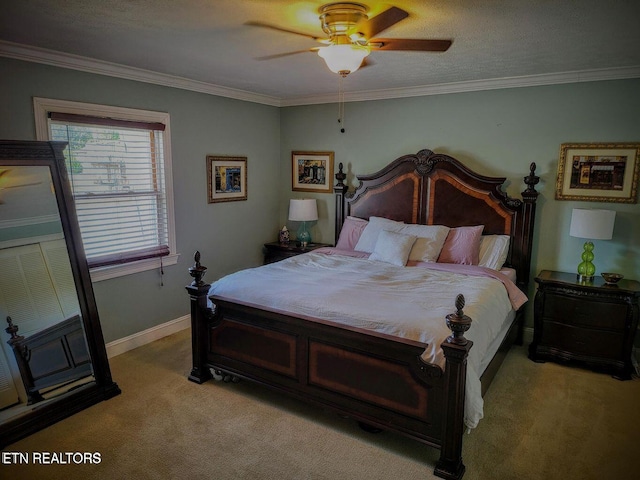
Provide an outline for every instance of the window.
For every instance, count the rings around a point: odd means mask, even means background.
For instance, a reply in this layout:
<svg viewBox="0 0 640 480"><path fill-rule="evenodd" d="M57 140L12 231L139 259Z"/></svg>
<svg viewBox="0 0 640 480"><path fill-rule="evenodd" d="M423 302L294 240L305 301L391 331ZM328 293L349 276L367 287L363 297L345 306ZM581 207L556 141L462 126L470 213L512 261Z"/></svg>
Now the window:
<svg viewBox="0 0 640 480"><path fill-rule="evenodd" d="M166 258L171 254L175 257L175 236L173 230L173 209L170 185L170 151L168 138L169 114L35 98L38 138L66 142L65 156L86 255L94 280L132 273L166 264L175 263L177 259ZM45 138L40 137L41 133L47 134Z"/></svg>

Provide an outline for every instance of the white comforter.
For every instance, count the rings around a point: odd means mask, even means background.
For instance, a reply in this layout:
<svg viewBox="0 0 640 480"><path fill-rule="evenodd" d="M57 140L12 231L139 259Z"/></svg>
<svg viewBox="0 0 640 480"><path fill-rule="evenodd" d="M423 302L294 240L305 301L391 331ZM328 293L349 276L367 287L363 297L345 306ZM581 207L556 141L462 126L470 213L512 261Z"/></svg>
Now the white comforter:
<svg viewBox="0 0 640 480"><path fill-rule="evenodd" d="M504 335L506 326L513 317L513 308L502 281L493 278L433 270L422 266L402 267L367 259L310 252L275 263L231 274L211 285L210 294L266 307L350 325L426 343L428 347L422 356L424 360L444 367L445 361L440 345L451 333L445 322L446 315L455 311L454 301L458 293L462 293L466 301L464 312L473 319L470 329L465 336L474 342L469 355L466 390L465 425L473 429L484 415L479 376L500 342L495 337Z"/></svg>

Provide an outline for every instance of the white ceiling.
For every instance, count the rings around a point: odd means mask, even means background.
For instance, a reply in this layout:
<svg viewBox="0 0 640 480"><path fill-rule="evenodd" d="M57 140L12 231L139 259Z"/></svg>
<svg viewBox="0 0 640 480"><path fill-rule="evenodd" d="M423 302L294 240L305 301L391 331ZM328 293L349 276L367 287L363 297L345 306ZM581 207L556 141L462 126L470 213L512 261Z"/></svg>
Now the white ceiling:
<svg viewBox="0 0 640 480"><path fill-rule="evenodd" d="M277 105L290 105L337 100L338 75L330 72L316 53L303 53L261 62L256 57L307 49L319 45L306 37L245 25L247 21L259 21L322 36L317 10L328 1L230 0L4 0L0 20L0 55L210 92ZM614 78L640 77L640 0L400 0L389 2L367 1L372 16L394 4L410 13L409 17L377 36L409 38L437 38L454 40L451 48L443 53L377 51L369 55L374 65L351 74L343 83L348 99L387 98L448 91Z"/></svg>

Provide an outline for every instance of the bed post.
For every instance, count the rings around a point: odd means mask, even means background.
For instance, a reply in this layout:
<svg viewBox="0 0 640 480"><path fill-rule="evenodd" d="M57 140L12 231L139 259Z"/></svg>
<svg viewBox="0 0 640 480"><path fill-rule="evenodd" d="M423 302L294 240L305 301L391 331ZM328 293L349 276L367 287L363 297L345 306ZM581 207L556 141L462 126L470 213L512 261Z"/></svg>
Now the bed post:
<svg viewBox="0 0 640 480"><path fill-rule="evenodd" d="M348 189L348 186L343 183L346 178L346 174L343 171L343 164L340 162L338 166L338 171L335 175L337 182L334 188L335 198L335 235L334 244L337 245L341 229L344 221L345 209L345 196Z"/></svg>
<svg viewBox="0 0 640 480"><path fill-rule="evenodd" d="M465 302L463 295L459 294L455 300L456 312L446 316L446 323L452 333L441 345L446 359L444 384L445 388L445 410L441 446L441 454L434 471L434 475L447 479L461 479L465 471L465 467L462 461L462 439L464 431L464 413L467 360L468 354L473 342L464 337L464 333L470 328L471 318L464 314L463 309Z"/></svg>
<svg viewBox="0 0 640 480"><path fill-rule="evenodd" d="M200 264L200 253L198 250L194 256L195 263L189 270L190 275L194 278L191 284L185 287L190 296L191 314L192 356L193 366L188 379L196 383L200 384L212 378L210 370L205 367L206 361L206 330L208 321L211 317L211 311L207 306L207 296L210 286L203 281L202 278L208 269Z"/></svg>
<svg viewBox="0 0 640 480"><path fill-rule="evenodd" d="M517 276L518 287L526 294L528 294L528 288L530 272L532 243L533 241L533 227L535 219L536 202L539 194L534 187L539 183L540 178L535 175L536 164L533 161L530 165L530 174L522 179L527 187L522 193L523 204L521 212L521 217L518 221L517 229L520 234L515 237L519 239L519 244L514 246L514 253L518 256L511 262L518 265Z"/></svg>

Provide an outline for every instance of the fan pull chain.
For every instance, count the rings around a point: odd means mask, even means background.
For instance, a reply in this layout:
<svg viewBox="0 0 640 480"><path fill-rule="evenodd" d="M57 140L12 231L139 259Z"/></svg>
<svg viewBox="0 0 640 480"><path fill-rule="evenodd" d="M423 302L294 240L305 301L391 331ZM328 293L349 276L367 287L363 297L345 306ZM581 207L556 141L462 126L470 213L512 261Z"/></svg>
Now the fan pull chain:
<svg viewBox="0 0 640 480"><path fill-rule="evenodd" d="M344 90L343 81L347 74L339 74L339 81L338 104L338 123L341 124L340 132L345 134L345 117L344 119L345 114L344 105Z"/></svg>

